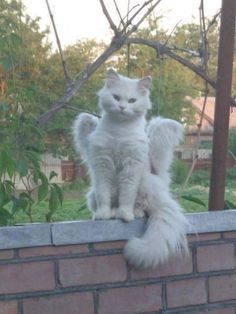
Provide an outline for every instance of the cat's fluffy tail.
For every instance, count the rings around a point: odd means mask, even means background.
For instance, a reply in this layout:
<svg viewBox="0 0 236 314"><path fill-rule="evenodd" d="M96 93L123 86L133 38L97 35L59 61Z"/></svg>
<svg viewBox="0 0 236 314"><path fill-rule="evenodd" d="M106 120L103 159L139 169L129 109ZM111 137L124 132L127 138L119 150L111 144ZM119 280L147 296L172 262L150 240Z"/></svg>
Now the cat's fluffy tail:
<svg viewBox="0 0 236 314"><path fill-rule="evenodd" d="M188 223L179 204L172 198L167 189L161 186L161 180L157 179L153 174L149 184L155 185L155 191L150 192L148 203L152 210L148 221L146 230L141 238L133 238L129 240L124 249L124 254L127 259L133 266L145 268L154 267L165 262L170 258L176 255L184 255L188 253L188 248L186 236L186 227ZM156 187L154 181L157 181Z"/></svg>
<svg viewBox="0 0 236 314"><path fill-rule="evenodd" d="M98 122L98 118L90 114L86 113L83 113L79 114L74 123L72 129L73 133L73 137L76 150L80 153L85 161L87 160L87 154L88 136L94 131L96 127Z"/></svg>
<svg viewBox="0 0 236 314"><path fill-rule="evenodd" d="M186 224L185 217L182 215L173 216L173 214L170 214L166 213L152 215L149 219L147 229L145 233L142 238L133 238L129 240L125 247L124 251L124 255L128 262L138 268L153 268L168 261L169 258L188 252L187 243L186 237L184 229L184 225Z"/></svg>
<svg viewBox="0 0 236 314"><path fill-rule="evenodd" d="M172 161L174 149L180 142L183 138L183 126L178 122L174 120L158 117L151 120L148 125L147 129L147 133L149 138L149 153L152 173L157 174L168 184L170 180L169 175L169 169Z"/></svg>

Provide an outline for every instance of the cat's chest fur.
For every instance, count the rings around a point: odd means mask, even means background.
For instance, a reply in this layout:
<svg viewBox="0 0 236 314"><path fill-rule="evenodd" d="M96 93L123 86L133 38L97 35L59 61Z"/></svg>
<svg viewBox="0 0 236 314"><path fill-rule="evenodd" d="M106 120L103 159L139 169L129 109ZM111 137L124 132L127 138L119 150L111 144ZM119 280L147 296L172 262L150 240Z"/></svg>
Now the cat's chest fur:
<svg viewBox="0 0 236 314"><path fill-rule="evenodd" d="M123 129L122 132L113 132L99 127L96 131L91 134L89 140L89 144L91 155L96 160L108 160L113 163L114 166L118 172L123 168L125 164L130 163L136 162L144 164L148 161L148 140L144 132L129 132L129 130Z"/></svg>

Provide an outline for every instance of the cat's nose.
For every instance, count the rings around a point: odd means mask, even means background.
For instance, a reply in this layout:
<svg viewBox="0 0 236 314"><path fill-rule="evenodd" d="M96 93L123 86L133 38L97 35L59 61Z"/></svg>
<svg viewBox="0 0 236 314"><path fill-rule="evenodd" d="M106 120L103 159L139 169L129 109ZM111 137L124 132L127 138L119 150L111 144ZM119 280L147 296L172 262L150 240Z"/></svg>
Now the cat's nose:
<svg viewBox="0 0 236 314"><path fill-rule="evenodd" d="M121 105L119 105L119 109L120 107L121 111L123 111L127 108L125 106Z"/></svg>

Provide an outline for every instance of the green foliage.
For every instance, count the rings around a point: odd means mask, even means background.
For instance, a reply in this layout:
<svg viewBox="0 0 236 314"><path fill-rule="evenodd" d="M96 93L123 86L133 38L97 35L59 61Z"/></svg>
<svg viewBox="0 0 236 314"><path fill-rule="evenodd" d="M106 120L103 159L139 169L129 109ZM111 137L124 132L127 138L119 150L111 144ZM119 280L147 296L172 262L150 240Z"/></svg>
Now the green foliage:
<svg viewBox="0 0 236 314"><path fill-rule="evenodd" d="M229 200L225 200L225 204L227 208L225 209L236 209L236 203L234 202L233 204L233 202Z"/></svg>
<svg viewBox="0 0 236 314"><path fill-rule="evenodd" d="M63 190L64 191L68 193L70 191L77 191L78 194L78 191L85 192L88 190L89 186L88 182L85 181L79 177L74 180L75 181L69 182L64 182L63 187L62 186Z"/></svg>
<svg viewBox="0 0 236 314"><path fill-rule="evenodd" d="M228 150L235 159L236 161L236 128L232 128L231 130L230 128L229 135L228 146Z"/></svg>
<svg viewBox="0 0 236 314"><path fill-rule="evenodd" d="M172 164L171 168L172 180L173 184L180 184L184 183L185 180L187 176L189 169L189 167L181 160L177 158L175 158Z"/></svg>
<svg viewBox="0 0 236 314"><path fill-rule="evenodd" d="M185 196L180 198L179 200L181 205L186 211L187 212L196 212L207 211L208 209L208 190L209 189L198 186L189 186L185 191L183 195ZM201 199L201 204L197 201ZM205 206L202 206L204 202Z"/></svg>
<svg viewBox="0 0 236 314"><path fill-rule="evenodd" d="M187 200L196 204L201 205L204 207L206 207L206 203L201 200L200 198L189 195L181 195L181 198L185 200Z"/></svg>
<svg viewBox="0 0 236 314"><path fill-rule="evenodd" d="M232 167L234 168L227 168L226 171L226 180L228 181L232 181L236 182L236 166Z"/></svg>
<svg viewBox="0 0 236 314"><path fill-rule="evenodd" d="M46 63L49 50L49 45L43 44L47 31L40 31L38 19L33 20L26 14L21 1L8 1L2 0L0 4L1 15L0 20L0 120L1 127L0 130L0 225L7 225L13 223L15 215L20 211L24 212L32 223L32 213L36 204L48 199L48 211L45 218L49 221L52 215L62 204L62 193L59 186L51 182L56 173L52 173L48 179L41 170L41 156L45 149L44 141L45 133L41 130L37 128L36 118L41 109L41 102L46 98L41 84L42 80L42 73ZM24 186L24 191L16 191L16 181L20 181Z"/></svg>
<svg viewBox="0 0 236 314"><path fill-rule="evenodd" d="M195 170L192 175L190 179L190 184L194 185L209 186L210 175L210 171L208 170Z"/></svg>
<svg viewBox="0 0 236 314"><path fill-rule="evenodd" d="M50 221L53 214L62 204L63 198L61 188L56 184L51 182L56 173L52 172L48 179L41 170L41 155L44 150L44 145L42 139L44 133L35 128L35 120L31 117L26 117L22 114L20 114L13 110L8 105L8 110L0 111L0 119L2 127L0 135L1 139L0 150L0 225L6 225L10 224L14 221L14 217L18 211L23 211L28 217L30 222L32 222L32 212L36 204L48 199L49 205L45 220ZM16 182L19 181L25 186L25 191L19 193L16 189Z"/></svg>
<svg viewBox="0 0 236 314"><path fill-rule="evenodd" d="M199 144L199 149L212 149L212 143L213 145L212 140L201 140Z"/></svg>

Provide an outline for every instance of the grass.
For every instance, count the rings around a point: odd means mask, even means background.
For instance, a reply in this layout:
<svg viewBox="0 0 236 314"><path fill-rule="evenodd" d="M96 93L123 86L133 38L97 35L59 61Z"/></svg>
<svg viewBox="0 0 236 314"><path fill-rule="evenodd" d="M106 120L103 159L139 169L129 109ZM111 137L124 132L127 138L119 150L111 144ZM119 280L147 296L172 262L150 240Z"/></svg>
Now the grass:
<svg viewBox="0 0 236 314"><path fill-rule="evenodd" d="M205 206L199 204L193 201L191 201L181 198L179 199L181 205L185 210L187 212L197 212L208 211L208 205L209 191L208 180L207 182L203 182L205 183L201 185L191 185L185 189L184 193L183 194L196 199L199 200L205 204ZM227 201L232 209L232 207L236 208L236 181L235 179L233 180L229 180L226 183L225 193L225 197L226 203ZM179 186L174 185L172 190L174 195L178 195Z"/></svg>
<svg viewBox="0 0 236 314"><path fill-rule="evenodd" d="M89 211L85 207L85 199L83 196L82 198L78 200L74 199L65 199L63 203L62 207L55 212L52 217L52 222L67 221L77 220L90 219L91 215ZM48 203L44 202L42 202L39 204L34 206L32 216L33 221L36 222L45 222L45 218L48 211ZM14 220L14 224L26 223L30 223L29 218L22 210L15 215Z"/></svg>
<svg viewBox="0 0 236 314"><path fill-rule="evenodd" d="M72 183L68 183L63 186L64 197L63 206L54 213L52 217L53 222L89 219L92 217L86 206L85 195L89 185L81 181L77 181ZM186 212L200 212L208 210L208 197L209 189L208 185L209 181L198 177L203 175L199 172L194 176L198 178L192 183L191 182L184 192L190 199L195 198L202 201L204 205L199 204L195 202L180 198L179 202ZM42 202L34 206L32 216L34 222L45 222L45 216L48 211L48 202ZM236 205L236 181L235 178L226 181L226 200ZM14 224L28 223L30 222L28 217L22 210L14 216ZM180 184L172 184L172 192L177 200L181 186ZM197 184L197 180L200 184Z"/></svg>

